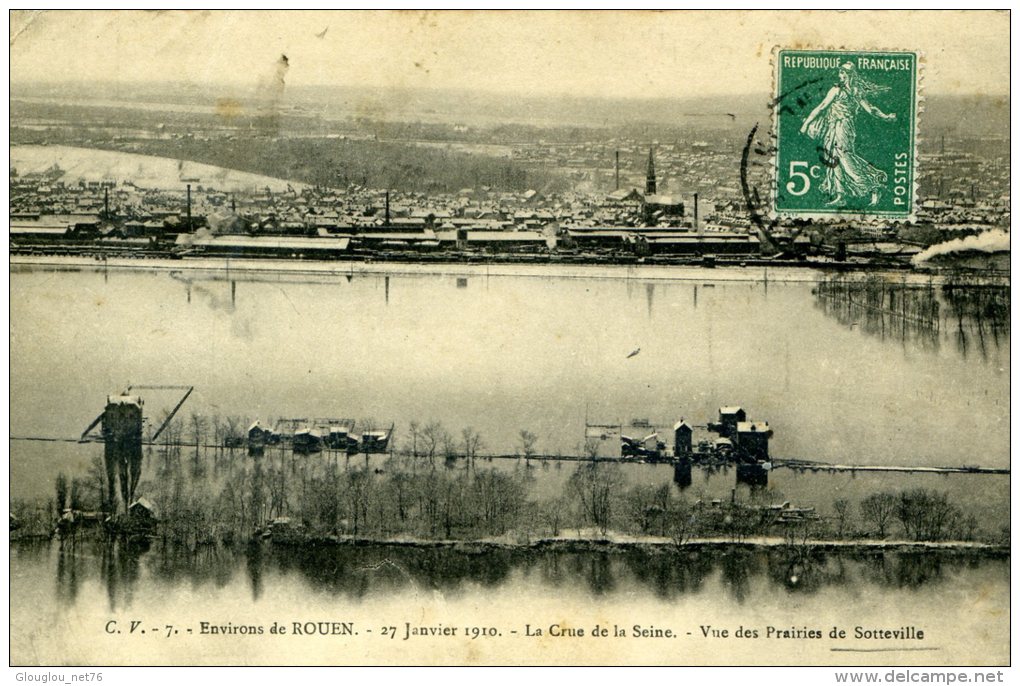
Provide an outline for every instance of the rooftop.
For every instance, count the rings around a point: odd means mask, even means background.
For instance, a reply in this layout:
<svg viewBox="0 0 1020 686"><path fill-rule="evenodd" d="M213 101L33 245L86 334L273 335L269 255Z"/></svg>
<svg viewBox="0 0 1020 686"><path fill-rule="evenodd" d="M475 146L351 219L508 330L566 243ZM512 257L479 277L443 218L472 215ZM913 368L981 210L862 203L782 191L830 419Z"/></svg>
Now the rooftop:
<svg viewBox="0 0 1020 686"><path fill-rule="evenodd" d="M753 421L751 422L738 422L737 427L737 433L767 433L771 431L767 421Z"/></svg>

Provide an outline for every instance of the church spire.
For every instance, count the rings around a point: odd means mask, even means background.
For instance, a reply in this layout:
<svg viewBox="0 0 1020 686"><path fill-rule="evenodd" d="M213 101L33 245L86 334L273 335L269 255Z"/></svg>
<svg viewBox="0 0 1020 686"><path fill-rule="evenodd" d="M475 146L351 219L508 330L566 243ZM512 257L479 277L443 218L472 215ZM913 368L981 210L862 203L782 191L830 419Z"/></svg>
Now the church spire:
<svg viewBox="0 0 1020 686"><path fill-rule="evenodd" d="M657 186L656 181L656 176L654 162L654 148L650 146L649 151L646 185L646 195L655 195Z"/></svg>

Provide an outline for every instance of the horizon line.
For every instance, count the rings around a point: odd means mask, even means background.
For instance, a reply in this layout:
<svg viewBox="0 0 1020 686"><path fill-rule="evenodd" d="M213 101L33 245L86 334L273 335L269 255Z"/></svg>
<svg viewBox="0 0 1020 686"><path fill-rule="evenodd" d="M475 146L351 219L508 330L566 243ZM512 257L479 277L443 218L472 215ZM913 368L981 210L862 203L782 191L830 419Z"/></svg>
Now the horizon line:
<svg viewBox="0 0 1020 686"><path fill-rule="evenodd" d="M374 85L323 83L288 84L284 91L293 89L335 88L339 89L474 93L494 96L519 97L538 99L592 99L646 101L662 101L736 97L771 97L768 90L666 95L656 96L594 93L590 94L530 92L515 90L499 90L467 86ZM174 87L195 86L200 88L250 91L252 96L257 99L255 91L250 84L238 82L198 82L191 80L160 79L156 80L126 79L121 80L99 79L91 80L67 79L38 79L20 80L12 75L9 80L9 89L15 86L65 86L70 85L85 86L99 84L113 86L145 85ZM924 91L921 97L961 97L1010 100L1010 90L999 93L984 91L935 91ZM233 96L237 94L228 92L224 95Z"/></svg>

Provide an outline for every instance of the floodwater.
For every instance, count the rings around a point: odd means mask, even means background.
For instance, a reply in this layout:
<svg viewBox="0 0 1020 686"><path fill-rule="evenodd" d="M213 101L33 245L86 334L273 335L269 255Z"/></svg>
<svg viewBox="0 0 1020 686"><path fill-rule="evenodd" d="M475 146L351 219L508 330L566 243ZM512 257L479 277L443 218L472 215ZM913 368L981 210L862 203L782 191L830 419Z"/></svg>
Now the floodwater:
<svg viewBox="0 0 1020 686"><path fill-rule="evenodd" d="M566 268L487 276L485 268L346 267L265 273L238 268L189 269L186 260L179 268L143 270L14 267L11 279L11 437L76 438L103 408L106 396L133 384L194 384L184 411L267 422L280 417L348 417L396 427L397 449L407 447L409 422L439 421L456 436L467 425L481 433L487 453L519 453L521 429L536 434L538 453L577 454L584 442L585 423L624 424L638 417L665 428L681 417L701 426L723 405L738 404L773 427L772 456L875 465L1009 467L1009 328L974 327L945 315L936 330L881 325L818 301L810 281L742 281L723 271L657 270L648 278L633 270ZM669 561L607 553L443 553L387 548L291 553L200 552L196 555L81 547L71 551L55 542L11 546L12 663L165 662L543 662L560 650L575 662L756 663L1002 663L1008 659L1008 562L989 558L830 555L806 562L773 552ZM1009 476L881 474L809 474L780 469L769 475L774 498L826 509L840 496L856 501L873 491L921 486L941 490L992 534L1008 521ZM54 476L83 474L100 445L10 440L11 498L52 499ZM131 637L105 633L111 619L126 632L131 620L200 630L200 622L271 625L273 621L354 621L362 637L264 638ZM877 647L868 641L764 642L698 638L705 624L729 629L766 627L917 626L929 633L926 642L879 642L896 653L843 651ZM681 632L672 644L634 638L605 644L524 638L525 625L548 628L559 621L577 626L649 624ZM373 643L382 625L403 627L405 622L496 627L504 635L488 642L411 639L398 652ZM574 468L567 462L534 465L533 497L555 496ZM734 485L734 473L694 471L692 493L723 498ZM674 472L666 465L627 465L629 483L669 483ZM143 392L150 422L177 400L174 392ZM516 460L496 460L493 468L522 468Z"/></svg>
<svg viewBox="0 0 1020 686"><path fill-rule="evenodd" d="M517 664L562 662L570 664L1005 664L1009 660L1008 560L951 553L836 554L791 548L677 554L671 551L593 552L495 550L464 553L450 550L379 546L292 550L260 545L241 553L209 550L177 555L155 546L146 552L95 543L53 543L12 545L11 602L11 664L311 664L380 663ZM309 622L350 623L352 634L293 636L295 621L307 632ZM407 637L407 625L458 628L452 637ZM821 637L796 640L768 634L769 629L819 631ZM865 638L861 631L913 629L912 638ZM673 637L642 638L634 636L634 625L672 631ZM244 628L245 634L210 635L209 626ZM287 627L290 636L270 634L273 623ZM554 624L560 633L582 630L586 635L549 636ZM608 637L592 637L594 626L610 629ZM490 635L470 637L470 627L485 628ZM833 629L846 631L846 638L830 638ZM739 630L758 633L757 638L738 637ZM384 636L384 627L395 627L395 638Z"/></svg>
<svg viewBox="0 0 1020 686"><path fill-rule="evenodd" d="M440 421L455 434L470 425L480 432L489 452L515 452L522 428L538 435L538 452L576 454L587 422L616 424L640 417L664 428L682 417L697 425L714 418L720 405L743 405L751 419L768 421L774 431L773 456L845 463L1009 466L1009 328L962 347L948 320L935 339L905 331L883 337L831 317L816 301L809 283L713 282L708 271L702 281L665 282L634 279L553 279L415 274L385 275L250 274L242 271L57 271L16 267L11 282L11 435L75 438L102 409L107 395L134 383L195 385L186 410L266 421L278 417L347 417L396 423L398 436L413 422ZM171 402L167 393L146 395L149 417Z"/></svg>
<svg viewBox="0 0 1020 686"><path fill-rule="evenodd" d="M638 417L665 429L682 417L699 426L714 418L720 405L742 404L751 419L766 419L774 431L772 456L850 464L1009 467L1009 330L979 336L965 325L964 344L949 314L936 335L891 328L883 334L832 315L806 282L713 280L713 271L683 272L684 280L612 278L585 278L579 269L565 270L572 278L435 274L249 272L235 267L231 270L56 270L17 266L11 284L11 436L75 439L101 411L107 395L133 384L180 384L196 386L183 411L268 422L281 417L345 417L395 427L396 448L407 447L409 423L439 421L455 436L470 425L482 435L484 452L519 453L521 429L537 435L537 453L581 454L586 424L625 424ZM786 497L824 507L840 491L856 497L877 485L938 487L969 502L978 514L1006 516L1009 477L866 474L811 475L779 470L770 480ZM49 496L56 473L84 471L99 447L69 443L11 442L12 494L17 497ZM180 393L153 390L143 394L151 422L174 405ZM695 484L712 493L727 493L732 479L695 474ZM669 480L669 468L635 467L636 479ZM602 269L592 273L602 276L629 272ZM694 440L714 437L699 428Z"/></svg>
<svg viewBox="0 0 1020 686"><path fill-rule="evenodd" d="M63 179L70 184L78 180L97 181L121 178L132 178L138 187L179 190L187 178L208 189L223 191L263 189L267 187L283 193L290 186L301 191L303 184L221 167L169 158L131 153L64 146L15 145L10 147L10 164L22 174L43 172L56 164L64 173Z"/></svg>

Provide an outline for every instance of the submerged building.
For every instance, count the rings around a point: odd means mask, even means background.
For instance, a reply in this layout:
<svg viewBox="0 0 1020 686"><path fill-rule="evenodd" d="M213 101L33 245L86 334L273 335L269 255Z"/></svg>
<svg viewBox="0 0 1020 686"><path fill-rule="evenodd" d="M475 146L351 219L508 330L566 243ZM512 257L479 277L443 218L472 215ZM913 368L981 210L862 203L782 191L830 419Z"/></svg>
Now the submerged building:
<svg viewBox="0 0 1020 686"><path fill-rule="evenodd" d="M124 394L117 396L109 396L102 418L102 433L105 445L105 463L107 482L106 509L113 511L117 509L117 496L115 484L120 481L120 494L126 512L132 503L141 473L142 461L142 452L143 402L139 397Z"/></svg>

